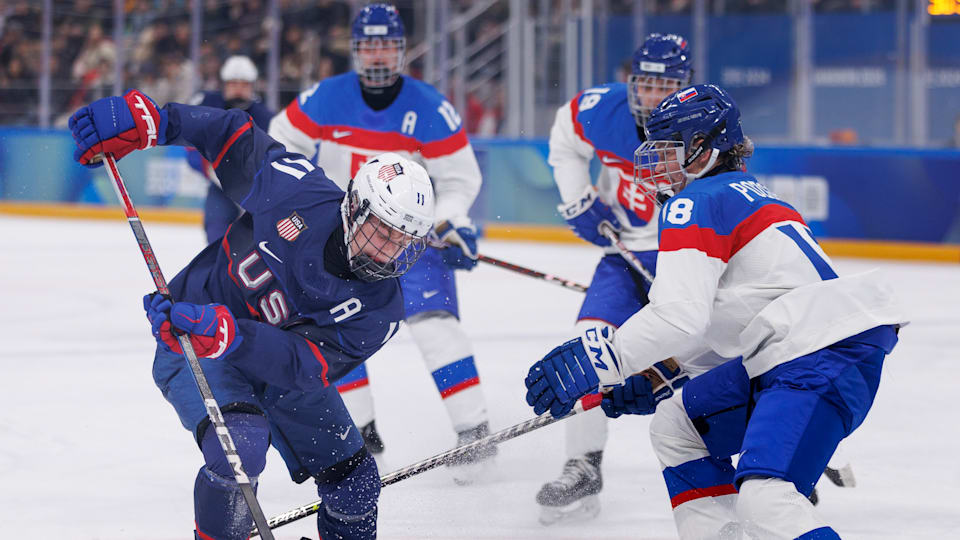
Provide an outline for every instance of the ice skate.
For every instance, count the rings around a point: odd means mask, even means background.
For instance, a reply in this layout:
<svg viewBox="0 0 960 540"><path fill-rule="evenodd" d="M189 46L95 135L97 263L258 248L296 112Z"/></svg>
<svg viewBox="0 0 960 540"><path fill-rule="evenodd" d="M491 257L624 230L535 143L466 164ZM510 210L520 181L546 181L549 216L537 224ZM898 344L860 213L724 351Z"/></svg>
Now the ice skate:
<svg viewBox="0 0 960 540"><path fill-rule="evenodd" d="M459 485L469 485L480 479L486 472L492 464L498 450L495 445L486 445L478 448L461 457L448 465L453 475L454 482ZM488 422L483 422L474 427L458 432L457 446L461 446L478 440L489 435L489 427Z"/></svg>
<svg viewBox="0 0 960 540"><path fill-rule="evenodd" d="M376 428L375 420L373 420L360 428L361 434L365 445L368 451L378 459L384 451L384 445Z"/></svg>
<svg viewBox="0 0 960 540"><path fill-rule="evenodd" d="M541 508L540 521L542 525L551 525L561 521L572 521L592 519L600 513L599 499L597 495L602 489L602 478L600 467L603 451L596 451L567 461L559 478L544 485L538 493L536 499Z"/></svg>

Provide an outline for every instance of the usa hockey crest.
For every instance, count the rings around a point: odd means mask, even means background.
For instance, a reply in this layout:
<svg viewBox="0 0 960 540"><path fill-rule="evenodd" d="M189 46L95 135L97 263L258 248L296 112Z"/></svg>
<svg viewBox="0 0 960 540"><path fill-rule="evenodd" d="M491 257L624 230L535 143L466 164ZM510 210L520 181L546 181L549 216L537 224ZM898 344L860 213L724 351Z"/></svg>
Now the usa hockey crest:
<svg viewBox="0 0 960 540"><path fill-rule="evenodd" d="M295 241L301 232L307 227L302 217L295 212L290 215L290 216L279 221L276 225L278 233L281 238L291 242Z"/></svg>

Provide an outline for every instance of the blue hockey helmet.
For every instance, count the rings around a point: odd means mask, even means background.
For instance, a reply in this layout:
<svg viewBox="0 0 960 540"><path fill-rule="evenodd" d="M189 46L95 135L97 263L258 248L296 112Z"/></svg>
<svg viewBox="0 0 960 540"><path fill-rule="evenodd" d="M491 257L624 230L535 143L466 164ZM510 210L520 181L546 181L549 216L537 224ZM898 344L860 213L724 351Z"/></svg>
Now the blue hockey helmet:
<svg viewBox="0 0 960 540"><path fill-rule="evenodd" d="M380 88L392 85L400 75L405 65L406 40L404 26L396 7L385 3L374 3L364 7L354 19L351 30L351 47L355 69L363 85L372 88Z"/></svg>
<svg viewBox="0 0 960 540"><path fill-rule="evenodd" d="M689 181L700 177L714 169L721 154L732 150L746 142L741 126L739 109L730 95L720 87L710 84L690 86L675 93L663 101L651 113L645 124L646 140L635 152L634 181L644 187L645 192L661 204L667 199L684 188ZM705 153L710 151L710 157L691 171L686 170Z"/></svg>
<svg viewBox="0 0 960 540"><path fill-rule="evenodd" d="M631 74L628 81L628 103L638 125L643 126L651 111L665 98L674 92L689 84L692 77L692 59L687 41L680 35L653 33L648 35L643 43L633 54Z"/></svg>

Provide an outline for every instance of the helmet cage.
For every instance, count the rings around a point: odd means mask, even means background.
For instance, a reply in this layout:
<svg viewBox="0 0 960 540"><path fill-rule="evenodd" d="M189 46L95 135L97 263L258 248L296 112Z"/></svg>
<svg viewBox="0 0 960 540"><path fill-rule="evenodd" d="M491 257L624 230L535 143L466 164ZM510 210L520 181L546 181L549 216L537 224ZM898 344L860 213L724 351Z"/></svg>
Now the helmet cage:
<svg viewBox="0 0 960 540"><path fill-rule="evenodd" d="M697 147L688 155L683 140L655 140L643 142L634 153L634 182L639 185L644 196L659 207L676 194L683 190L689 182L704 175L714 167L719 153L717 149L710 149L710 158L701 170L696 173L690 173L685 170L709 148L709 140L701 138L697 139Z"/></svg>
<svg viewBox="0 0 960 540"><path fill-rule="evenodd" d="M371 209L369 200L361 200L351 181L341 211L344 217L345 229L344 237L350 271L361 280L371 282L398 277L406 273L426 250L426 236L420 237L393 226L378 216Z"/></svg>
<svg viewBox="0 0 960 540"><path fill-rule="evenodd" d="M659 76L647 73L634 73L629 76L627 85L628 89L628 103L630 110L639 126L644 126L651 113L664 98L668 97L688 84L690 78L684 79ZM652 105L644 105L645 98L656 98Z"/></svg>
<svg viewBox="0 0 960 540"><path fill-rule="evenodd" d="M406 37L365 37L351 39L352 56L355 68L364 86L370 88L381 88L390 86L396 82L405 66ZM395 54L391 54L390 50L396 50Z"/></svg>

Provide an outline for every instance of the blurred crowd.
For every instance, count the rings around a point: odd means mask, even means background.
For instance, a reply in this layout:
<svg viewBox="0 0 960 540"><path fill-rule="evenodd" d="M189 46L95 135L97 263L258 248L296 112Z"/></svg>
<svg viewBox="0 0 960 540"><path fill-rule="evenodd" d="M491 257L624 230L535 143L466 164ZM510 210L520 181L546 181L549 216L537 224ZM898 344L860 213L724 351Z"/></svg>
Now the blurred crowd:
<svg viewBox="0 0 960 540"><path fill-rule="evenodd" d="M219 66L229 55L242 54L253 59L263 78L266 74L271 32L268 0L123 0L122 44L114 42L114 0L53 0L51 39L51 117L55 126L64 126L69 113L86 102L112 93L119 73L122 88L138 87L161 103L189 100L194 90L217 90ZM283 107L312 82L349 70L351 0L280 0L279 105ZM35 0L0 0L0 125L37 125L42 50L42 2ZM503 119L504 95L502 70L509 2L501 1L475 18L467 28L468 57L466 89L447 86L448 99L457 104L457 92L464 91L462 115L471 134L492 135L498 133ZM417 0L396 1L408 30L409 72L416 77L423 76L423 55L414 54L424 35L423 22L416 17ZM708 11L731 13L785 12L792 0L707 0ZM845 12L895 9L896 0L812 0L815 12ZM644 7L652 14L690 13L694 0L646 0ZM191 14L194 1L201 2L202 23L197 70L191 60ZM610 14L629 14L635 3L631 0L605 0ZM452 16L469 11L476 3L466 0L451 0L450 8ZM531 12L550 6L561 0L530 0ZM258 90L266 90L262 80Z"/></svg>
<svg viewBox="0 0 960 540"><path fill-rule="evenodd" d="M113 0L54 0L51 35L51 110L54 126L62 126L71 112L84 103L113 93L116 78L120 73L123 88L137 87L161 103L189 101L193 93L195 72L198 78L196 90L214 90L219 87L218 72L224 59L235 54L247 55L257 64L262 78L267 72L271 30L267 0L199 0L202 4L202 26L197 71L191 60L191 22L192 0L125 0L121 45L114 42ZM279 105L284 106L315 81L350 70L350 37L351 3L347 0L280 0ZM42 55L42 2L23 0L0 0L0 124L35 125L38 121L40 59ZM497 78L488 78L483 88L469 88L466 101L468 129L473 133L496 134L502 102ZM493 8L473 23L468 38L472 43L496 31L506 19L506 10ZM398 2L409 35L415 30L414 1ZM422 57L411 62L410 71L413 76L422 75ZM454 14L468 10L471 2L458 1L453 4ZM122 62L122 73L117 70L117 62ZM258 91L266 90L262 79Z"/></svg>

